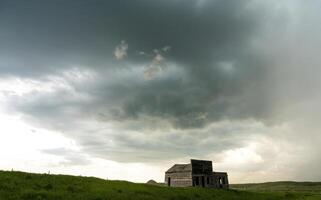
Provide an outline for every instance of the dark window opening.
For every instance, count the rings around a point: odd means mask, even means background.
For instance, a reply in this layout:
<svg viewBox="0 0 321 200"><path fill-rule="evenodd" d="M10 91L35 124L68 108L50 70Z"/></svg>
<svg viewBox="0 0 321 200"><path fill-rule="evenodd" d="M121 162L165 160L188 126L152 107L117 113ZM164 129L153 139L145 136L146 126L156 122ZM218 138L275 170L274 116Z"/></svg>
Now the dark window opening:
<svg viewBox="0 0 321 200"><path fill-rule="evenodd" d="M196 177L195 182L196 187L198 184L199 186L199 177Z"/></svg>
<svg viewBox="0 0 321 200"><path fill-rule="evenodd" d="M168 183L167 181L169 187L170 185L171 187L171 179L172 178L168 177Z"/></svg>

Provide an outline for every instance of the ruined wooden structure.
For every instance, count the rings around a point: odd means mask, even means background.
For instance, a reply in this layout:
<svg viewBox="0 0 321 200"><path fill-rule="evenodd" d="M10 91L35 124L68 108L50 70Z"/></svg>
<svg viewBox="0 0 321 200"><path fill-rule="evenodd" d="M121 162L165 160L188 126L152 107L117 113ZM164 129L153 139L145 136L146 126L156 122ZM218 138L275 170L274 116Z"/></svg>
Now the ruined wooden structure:
<svg viewBox="0 0 321 200"><path fill-rule="evenodd" d="M214 172L212 166L212 161L198 160L194 160L192 159L190 164L176 164L169 169L165 173L165 181L167 186L174 187L196 187L219 188L228 188L229 186L228 180L228 176L226 172Z"/></svg>

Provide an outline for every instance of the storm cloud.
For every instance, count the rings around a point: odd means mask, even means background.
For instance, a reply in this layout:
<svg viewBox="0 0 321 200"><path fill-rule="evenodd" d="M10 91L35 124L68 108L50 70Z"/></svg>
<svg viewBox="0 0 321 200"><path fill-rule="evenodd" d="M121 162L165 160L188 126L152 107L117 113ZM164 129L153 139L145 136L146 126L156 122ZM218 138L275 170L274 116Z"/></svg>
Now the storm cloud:
<svg viewBox="0 0 321 200"><path fill-rule="evenodd" d="M22 1L16 0L0 2L0 78L3 83L21 84L28 88L22 94L11 88L1 90L2 101L7 113L20 116L26 122L34 126L57 131L69 138L73 138L86 154L120 162L160 162L191 157L214 158L223 162L223 158L218 155L256 144L261 148L255 150L259 158L252 162L260 162L255 169L244 166L244 170L263 170L265 162L270 162L277 152L268 152L263 145L280 139L282 144L292 150L291 142L302 134L294 130L309 131L314 142L320 140L316 133L319 114L310 115L311 107L319 111L320 87L318 66L320 62L318 55L321 42L318 36L321 30L317 22L320 17L314 5L319 3L312 1L303 7L300 2L266 3L258 1L225 1L177 0L151 1L144 0L104 1ZM72 159L73 153L64 153L69 163L83 163ZM57 151L45 149L41 152L51 154ZM301 141L305 146L310 141ZM308 126L306 120L314 124ZM58 152L68 152L62 148Z"/></svg>

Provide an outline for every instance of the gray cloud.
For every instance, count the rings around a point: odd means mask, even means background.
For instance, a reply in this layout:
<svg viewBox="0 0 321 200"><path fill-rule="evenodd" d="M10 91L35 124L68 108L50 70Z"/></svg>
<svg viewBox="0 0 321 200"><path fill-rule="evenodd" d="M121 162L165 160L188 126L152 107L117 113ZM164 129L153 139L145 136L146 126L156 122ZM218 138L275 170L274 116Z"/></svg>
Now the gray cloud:
<svg viewBox="0 0 321 200"><path fill-rule="evenodd" d="M147 66L143 74L150 80L156 73L166 70L165 66L174 65L184 74L172 74L167 77L161 77L147 82L139 80L120 80L130 82L124 83L119 82L94 86L101 94L89 94L101 99L117 99L114 106L122 113L122 118L130 118L144 115L159 116L172 119L174 125L181 128L196 127L201 127L212 121L236 116L243 117L263 117L262 112L269 108L268 102L257 100L260 104L255 108L245 105L246 109L240 112L234 105L240 103L236 100L245 88L252 87L253 93L263 89L260 85L251 86L253 82L262 81L267 72L266 68L267 62L256 54L250 43L252 39L260 30L260 18L256 9L250 9L247 3L225 1L205 2L206 6L200 8L192 1L181 7L181 1L166 1L158 2L156 6L148 1L134 2L129 1L121 2L114 2L110 5L102 2L90 5L81 1L65 3L58 1L54 5L37 2L37 4L27 4L5 3L4 8L6 16L4 20L8 34L18 30L20 34L12 34L7 41L16 43L7 45L13 51L24 51L24 55L19 55L12 67L2 67L4 74L15 74L23 76L27 76L32 74L46 76L76 66L82 68L87 67L100 73L113 73L112 68L135 68L135 66ZM148 51L156 49L154 58L143 58L130 52L126 62L116 62L112 59L118 38L125 39L133 49ZM235 69L234 73L228 74L220 67L222 62L234 62ZM119 47L119 58L123 58L127 43ZM109 74L108 79L113 79L114 75ZM103 111L110 113L106 106ZM14 12L19 14L9 18ZM37 16L46 14L46 18ZM168 44L173 47L170 52ZM32 34L33 30L37 30L36 34ZM106 75L102 75L101 79L105 79ZM77 9L70 8L77 5ZM88 94L92 91L83 91ZM101 95L106 92L108 96Z"/></svg>
<svg viewBox="0 0 321 200"><path fill-rule="evenodd" d="M308 131L315 141L319 141L314 125L319 123L318 116L310 113L319 111L319 70L320 28L318 24L319 15L313 2L303 6L297 1L293 3L262 3L258 1L187 1L177 0L152 2L143 0L135 1L124 0L111 2L63 1L46 2L42 1L2 1L0 19L2 30L0 36L0 78L14 77L23 79L38 80L40 85L57 81L63 83L64 87L53 87L53 91L47 92L34 90L21 96L6 94L9 112L20 113L27 122L62 132L77 141L84 151L102 158L128 162L173 159L184 157L201 157L248 145L259 137L264 137L268 140L287 140L298 133L281 132L273 135L274 128L288 123L294 129L300 125L302 132ZM257 152L270 163L275 154L269 155L263 147ZM313 125L300 121L300 117L308 119ZM265 165L261 164L252 168L259 170ZM312 164L318 162L311 156L309 160ZM307 145L310 141L300 141L300 145ZM251 124L261 124L252 128Z"/></svg>
<svg viewBox="0 0 321 200"><path fill-rule="evenodd" d="M63 159L63 161L59 162L59 165L63 165L65 166L72 165L70 166L81 165L87 165L91 163L91 162L83 153L69 149L61 148L57 148L53 149L45 149L41 150L41 152L47 154L56 156L64 158Z"/></svg>

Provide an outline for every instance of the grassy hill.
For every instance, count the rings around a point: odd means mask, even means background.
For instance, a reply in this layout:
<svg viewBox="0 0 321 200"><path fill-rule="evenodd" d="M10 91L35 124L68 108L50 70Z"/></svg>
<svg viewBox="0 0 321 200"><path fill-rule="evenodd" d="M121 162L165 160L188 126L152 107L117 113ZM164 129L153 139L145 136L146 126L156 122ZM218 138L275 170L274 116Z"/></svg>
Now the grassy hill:
<svg viewBox="0 0 321 200"><path fill-rule="evenodd" d="M83 177L60 175L34 174L29 173L0 171L0 200L88 200L109 200L113 199L140 200L188 200L199 199L210 200L212 199L219 200L283 200L299 199L314 200L321 199L321 196L317 193L304 193L274 192L255 192L243 191L244 187L240 190L220 190L212 189L190 188L170 188L162 186L156 186L144 184L138 184L122 181L111 181L90 177ZM241 184L234 187L237 189Z"/></svg>

